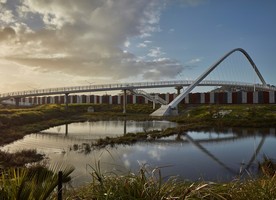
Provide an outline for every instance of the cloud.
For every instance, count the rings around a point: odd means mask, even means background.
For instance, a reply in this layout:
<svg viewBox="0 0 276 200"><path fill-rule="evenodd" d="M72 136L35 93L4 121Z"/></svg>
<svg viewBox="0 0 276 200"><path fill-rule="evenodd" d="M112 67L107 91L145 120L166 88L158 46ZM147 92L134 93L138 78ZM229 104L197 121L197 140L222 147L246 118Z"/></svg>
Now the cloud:
<svg viewBox="0 0 276 200"><path fill-rule="evenodd" d="M190 60L185 64L191 65L194 65L202 61L202 58L195 58Z"/></svg>
<svg viewBox="0 0 276 200"><path fill-rule="evenodd" d="M167 58L159 58L152 61L149 61L144 63L145 67L144 66L145 70L143 76L144 79L157 80L161 80L159 79L166 78L171 79L177 76L179 72L181 72L187 67L185 67L181 64L178 61Z"/></svg>
<svg viewBox="0 0 276 200"><path fill-rule="evenodd" d="M194 6L192 7L198 6L202 4L206 3L206 0L176 0L183 6Z"/></svg>
<svg viewBox="0 0 276 200"><path fill-rule="evenodd" d="M138 48L144 48L148 47L149 44L153 42L152 41L146 40L142 42L137 45Z"/></svg>
<svg viewBox="0 0 276 200"><path fill-rule="evenodd" d="M169 28L169 33L172 33L176 30L172 28L170 30Z"/></svg>
<svg viewBox="0 0 276 200"><path fill-rule="evenodd" d="M9 27L6 27L1 30L0 31L0 42L2 41L6 41L12 39L16 36L15 30L13 28Z"/></svg>
<svg viewBox="0 0 276 200"><path fill-rule="evenodd" d="M137 47L142 48L148 47L147 46L147 44L143 43L139 43L137 46Z"/></svg>
<svg viewBox="0 0 276 200"><path fill-rule="evenodd" d="M147 40L143 42L146 44L149 44L153 42L149 40Z"/></svg>
<svg viewBox="0 0 276 200"><path fill-rule="evenodd" d="M7 25L5 24L13 23L15 20L13 14L11 10L8 10L4 7L6 6L3 6L6 2L2 3L0 3L0 20L1 24Z"/></svg>
<svg viewBox="0 0 276 200"><path fill-rule="evenodd" d="M155 57L153 58L160 57L166 53L162 52L160 47L156 47L151 49L150 48L148 55L150 57Z"/></svg>
<svg viewBox="0 0 276 200"><path fill-rule="evenodd" d="M127 49L131 44L128 40L124 42L124 45Z"/></svg>
<svg viewBox="0 0 276 200"><path fill-rule="evenodd" d="M160 15L164 5L160 0L142 0L138 1L120 0L106 0L98 1L84 0L80 1L72 0L57 0L53 1L37 0L14 0L18 5L9 6L7 1L2 1L4 10L7 14L4 19L0 17L0 23L6 25L0 29L0 49L0 57L22 64L42 73L53 71L73 75L87 77L109 77L114 80L122 79L134 76L141 76L145 79L159 78L164 77L172 77L176 74L173 72L185 69L179 62L170 59L162 60L156 60L166 54L159 47L151 49L148 56L155 60L143 60L128 52L120 48L130 46L129 38L136 37L147 37L159 30L159 25ZM146 39L142 44L146 45L152 42ZM11 38L15 38L12 44L8 42Z"/></svg>

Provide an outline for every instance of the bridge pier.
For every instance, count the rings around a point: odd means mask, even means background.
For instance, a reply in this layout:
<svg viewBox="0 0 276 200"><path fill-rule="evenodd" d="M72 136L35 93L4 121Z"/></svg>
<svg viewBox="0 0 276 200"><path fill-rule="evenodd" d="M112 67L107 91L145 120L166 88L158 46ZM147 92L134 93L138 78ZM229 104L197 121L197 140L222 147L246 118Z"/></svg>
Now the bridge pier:
<svg viewBox="0 0 276 200"><path fill-rule="evenodd" d="M126 89L124 89L123 92L123 113L125 114L126 113L126 109L127 99Z"/></svg>
<svg viewBox="0 0 276 200"><path fill-rule="evenodd" d="M14 98L15 102L15 106L18 107L19 107L20 98Z"/></svg>
<svg viewBox="0 0 276 200"><path fill-rule="evenodd" d="M177 94L178 96L181 92L181 89L183 89L183 86L179 86L181 85L175 87L175 89L177 90Z"/></svg>
<svg viewBox="0 0 276 200"><path fill-rule="evenodd" d="M69 99L69 93L65 93L65 108L68 109Z"/></svg>
<svg viewBox="0 0 276 200"><path fill-rule="evenodd" d="M69 135L68 134L68 124L65 124L65 136Z"/></svg>
<svg viewBox="0 0 276 200"><path fill-rule="evenodd" d="M183 86L179 85L174 88L177 90L177 95L178 97L181 93L181 89L183 89ZM170 115L178 115L178 106L177 104L173 110L171 110L171 112L172 114Z"/></svg>

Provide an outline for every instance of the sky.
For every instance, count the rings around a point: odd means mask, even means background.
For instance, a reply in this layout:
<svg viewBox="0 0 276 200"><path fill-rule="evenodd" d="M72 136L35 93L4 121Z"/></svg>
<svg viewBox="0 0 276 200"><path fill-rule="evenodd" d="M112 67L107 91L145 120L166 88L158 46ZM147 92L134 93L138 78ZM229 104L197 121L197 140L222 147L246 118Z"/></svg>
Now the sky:
<svg viewBox="0 0 276 200"><path fill-rule="evenodd" d="M270 0L129 0L0 0L0 93L25 90L84 85L115 83L175 80L193 80L203 73L206 69L226 53L235 48L242 48L246 50L254 61L268 84L276 85L276 55L276 0ZM239 78L241 82L248 76L247 72L239 73L243 68L241 58L237 61L233 61L231 68L235 65L237 74L243 74ZM238 78L235 75L227 75L227 70L220 70L225 71L226 75L218 77Z"/></svg>

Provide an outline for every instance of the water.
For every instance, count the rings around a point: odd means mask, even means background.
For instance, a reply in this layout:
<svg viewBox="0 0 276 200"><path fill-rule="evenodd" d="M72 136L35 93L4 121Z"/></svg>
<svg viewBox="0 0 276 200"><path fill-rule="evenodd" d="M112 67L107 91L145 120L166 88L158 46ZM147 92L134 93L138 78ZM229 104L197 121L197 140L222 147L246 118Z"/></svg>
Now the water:
<svg viewBox="0 0 276 200"><path fill-rule="evenodd" d="M95 165L100 159L102 173L107 173L114 172L118 174L125 173L130 171L137 172L141 166L146 166L152 168L161 168L162 177L177 176L182 179L196 180L201 179L209 181L230 181L241 173L249 172L253 174L257 172L258 162L262 161L264 155L271 158L276 158L276 137L275 128L267 129L230 129L216 130L212 129L201 131L193 131L156 140L150 141L139 142L132 145L118 145L101 149L94 149L86 148L98 138L113 137L119 136L129 132L138 132L156 129L163 129L177 126L177 124L165 121L146 121L142 122L128 121L100 121L94 122L75 123L56 127L34 134L27 135L23 139L2 147L2 150L14 151L22 149L35 149L39 152L46 154L48 163L60 162L75 166L75 170L72 175L73 177L72 185L81 185L91 181L90 173Z"/></svg>

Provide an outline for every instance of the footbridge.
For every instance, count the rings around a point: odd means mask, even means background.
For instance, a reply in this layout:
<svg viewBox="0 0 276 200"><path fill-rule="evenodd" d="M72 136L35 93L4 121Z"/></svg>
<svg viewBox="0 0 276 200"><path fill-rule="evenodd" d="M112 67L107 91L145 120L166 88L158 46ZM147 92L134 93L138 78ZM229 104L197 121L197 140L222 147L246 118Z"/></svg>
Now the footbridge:
<svg viewBox="0 0 276 200"><path fill-rule="evenodd" d="M87 85L81 86L63 87L51 88L39 89L20 91L4 93L0 94L0 101L9 99L14 98L20 98L32 96L44 96L49 95L66 94L77 93L98 92L100 91L129 90L145 89L154 88L175 87L180 86L185 87L189 86L195 82L192 80L180 80L176 81L169 81L147 82L125 83L106 84L96 85ZM246 88L250 89L255 88L261 90L269 91L276 90L276 88L271 86L249 83L241 82L221 81L205 80L198 84L198 86L229 86Z"/></svg>
<svg viewBox="0 0 276 200"><path fill-rule="evenodd" d="M4 93L0 94L0 102L11 99L15 99L16 104L19 105L20 98L29 97L41 96L58 95L65 95L65 102L68 107L68 95L76 93L85 93L92 92L121 90L124 91L124 98L126 95L126 91L130 91L132 93L143 96L147 98L155 103L159 103L163 106L150 115L155 116L163 116L175 114L177 113L177 105L197 86L224 86L237 87L247 89L253 89L265 91L276 91L276 87L271 86L266 84L264 79L255 64L246 51L240 48L238 48L229 52L210 67L200 76L195 80L187 80L165 81L148 82L116 83L111 84L91 85L64 87L50 88L29 90L12 92ZM251 65L257 75L261 81L261 84L249 83L248 82L215 80L202 80L210 73L224 60L231 54L237 51L241 52L247 59ZM157 96L152 96L140 90L142 89L157 88L163 88L166 87L171 87L180 88L185 87L187 88L169 104L165 106L166 102L159 98L154 98ZM125 98L124 99L124 105L125 103Z"/></svg>
<svg viewBox="0 0 276 200"><path fill-rule="evenodd" d="M145 92L138 89L160 88L169 87L187 87L193 84L195 82L191 80L179 80L177 81L170 81L148 82L124 83L93 85L76 86L68 87L63 87L51 88L39 89L20 91L5 93L0 94L0 101L12 99L16 100L25 97L45 96L50 95L60 95L64 94L66 97L70 94L79 93L98 92L103 91L113 91L117 90L129 91L132 93L144 96L146 96ZM200 83L196 86L227 86L238 87L248 89L252 89L254 88L258 90L269 91L276 91L276 88L271 86L251 83L230 81L221 81L205 80ZM147 96L150 101L156 101L156 103L165 104L161 99L154 99L154 97Z"/></svg>

